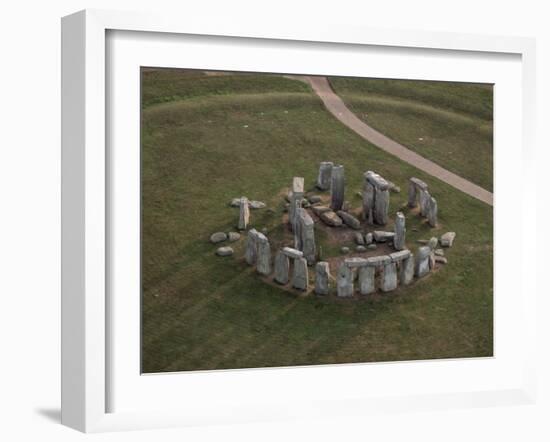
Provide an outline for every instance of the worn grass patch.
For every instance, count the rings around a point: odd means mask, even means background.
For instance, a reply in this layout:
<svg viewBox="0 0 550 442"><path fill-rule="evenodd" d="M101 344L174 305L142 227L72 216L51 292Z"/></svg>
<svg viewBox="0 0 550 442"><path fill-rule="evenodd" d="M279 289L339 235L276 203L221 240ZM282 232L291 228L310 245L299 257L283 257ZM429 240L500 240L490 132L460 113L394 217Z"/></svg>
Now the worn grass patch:
<svg viewBox="0 0 550 442"><path fill-rule="evenodd" d="M492 235L492 208L401 162L368 143L334 119L311 91L300 82L285 79L286 88L263 89L267 76L233 76L223 94L212 93L204 83L186 98L145 107L142 117L142 371L153 372L437 358L489 356L493 352ZM441 228L431 230L419 217L407 217L408 243L415 250L416 240L451 230L458 232L454 247L446 253L450 263L440 271L406 288L360 302L342 302L294 295L264 282L242 260L244 238L233 244L236 256L223 259L214 255L216 247L207 241L211 232L234 230L239 211L228 204L232 198L243 195L266 202L271 210L264 209L250 212L253 227L268 228L273 236L282 235L280 223L283 212L281 189L289 186L293 176L304 176L307 188L315 183L319 161L333 160L345 165L347 182L346 199L358 206L355 192L360 190L363 171L373 169L405 189L409 177L414 175L426 181L439 203ZM167 72L170 78L187 75L172 71L160 71L153 76L143 76L143 94L164 96L161 85L166 83L167 96L172 95L172 82L158 77ZM392 214L406 202L406 192L391 195ZM317 239L327 254L335 252L324 234ZM217 81L217 77L205 77L203 81ZM194 89L194 82L187 80L187 87Z"/></svg>

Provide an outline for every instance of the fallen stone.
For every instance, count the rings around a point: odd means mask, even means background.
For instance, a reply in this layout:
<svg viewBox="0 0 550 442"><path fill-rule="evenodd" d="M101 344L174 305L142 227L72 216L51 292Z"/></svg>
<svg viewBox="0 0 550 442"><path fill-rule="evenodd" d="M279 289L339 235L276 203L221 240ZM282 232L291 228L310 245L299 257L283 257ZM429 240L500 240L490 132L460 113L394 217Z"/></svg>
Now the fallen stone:
<svg viewBox="0 0 550 442"><path fill-rule="evenodd" d="M210 236L210 242L215 243L213 244L225 241L227 238L227 237L226 233L222 232L216 232Z"/></svg>
<svg viewBox="0 0 550 442"><path fill-rule="evenodd" d="M436 256L442 256L440 257L444 256L444 250L442 249L436 249L434 252Z"/></svg>
<svg viewBox="0 0 550 442"><path fill-rule="evenodd" d="M361 225L359 220L352 215L344 211L341 210L337 212L337 214L342 220L345 224L352 228L357 230L361 228Z"/></svg>
<svg viewBox="0 0 550 442"><path fill-rule="evenodd" d="M216 254L219 256L229 256L233 255L234 251L231 247L227 246L222 246L224 247L220 247L216 250Z"/></svg>
<svg viewBox="0 0 550 442"><path fill-rule="evenodd" d="M302 251L292 248L288 247L284 247L282 250L282 253L286 255L288 257L293 259L297 259L303 257L304 253Z"/></svg>
<svg viewBox="0 0 550 442"><path fill-rule="evenodd" d="M374 241L379 243L393 240L395 236L395 232L383 231L374 231L373 236Z"/></svg>
<svg viewBox="0 0 550 442"><path fill-rule="evenodd" d="M249 222L249 208L248 199L245 197L241 197L239 206L240 210L238 224L238 229L241 230L246 230L248 226Z"/></svg>
<svg viewBox="0 0 550 442"><path fill-rule="evenodd" d="M365 240L363 234L359 232L356 232L354 236L355 241L357 245L363 245L365 244Z"/></svg>
<svg viewBox="0 0 550 442"><path fill-rule="evenodd" d="M373 233L370 232L365 235L365 243L367 246L372 244L374 240Z"/></svg>
<svg viewBox="0 0 550 442"><path fill-rule="evenodd" d="M260 201L256 201L252 200L254 201L249 201L249 207L252 209L261 209L266 207L266 203Z"/></svg>
<svg viewBox="0 0 550 442"><path fill-rule="evenodd" d="M440 241L442 247L452 247L456 234L455 232L447 232L441 236Z"/></svg>
<svg viewBox="0 0 550 442"><path fill-rule="evenodd" d="M429 248L433 250L438 246L438 239L436 237L432 237L429 241L428 244Z"/></svg>
<svg viewBox="0 0 550 442"><path fill-rule="evenodd" d="M294 261L294 268L292 282L292 286L297 289L305 291L308 289L308 271L307 260L304 258L299 258Z"/></svg>
<svg viewBox="0 0 550 442"><path fill-rule="evenodd" d="M346 254L349 253L350 250L349 247L344 246L343 248L342 246L340 250L342 254Z"/></svg>
<svg viewBox="0 0 550 442"><path fill-rule="evenodd" d="M239 240L241 235L239 233L235 232L229 232L228 234L228 238L230 242L234 242Z"/></svg>
<svg viewBox="0 0 550 442"><path fill-rule="evenodd" d="M333 210L329 208L331 207L320 205L322 206L316 206L312 207L313 212L318 216L320 216L322 213L331 211Z"/></svg>
<svg viewBox="0 0 550 442"><path fill-rule="evenodd" d="M313 204L321 202L321 197L317 195L313 195L308 198L309 203Z"/></svg>
<svg viewBox="0 0 550 442"><path fill-rule="evenodd" d="M447 264L448 262L447 258L440 256L436 255L435 258L435 262L438 263Z"/></svg>
<svg viewBox="0 0 550 442"><path fill-rule="evenodd" d="M372 243L368 245L367 248L367 249L371 250L375 250L377 247L377 245L373 243Z"/></svg>
<svg viewBox="0 0 550 442"><path fill-rule="evenodd" d="M329 263L327 262L318 262L315 267L315 293L319 295L329 295L329 282L330 278Z"/></svg>
<svg viewBox="0 0 550 442"><path fill-rule="evenodd" d="M343 222L342 220L335 212L331 211L326 211L322 213L321 212L320 218L324 223L330 226L334 227L338 227L342 226Z"/></svg>
<svg viewBox="0 0 550 442"><path fill-rule="evenodd" d="M356 249L356 252L362 253L367 251L367 248L366 247L362 245L357 245L355 251Z"/></svg>

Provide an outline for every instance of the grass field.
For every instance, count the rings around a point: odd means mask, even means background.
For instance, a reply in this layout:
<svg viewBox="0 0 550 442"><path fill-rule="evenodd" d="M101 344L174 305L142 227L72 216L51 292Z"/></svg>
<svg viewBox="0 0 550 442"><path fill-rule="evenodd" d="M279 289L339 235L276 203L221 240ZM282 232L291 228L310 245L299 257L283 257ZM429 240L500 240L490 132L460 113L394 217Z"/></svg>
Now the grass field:
<svg viewBox="0 0 550 442"><path fill-rule="evenodd" d="M444 167L490 191L493 189L493 85L425 81L350 78L333 77L329 79L333 88L346 104L359 118L391 138Z"/></svg>
<svg viewBox="0 0 550 442"><path fill-rule="evenodd" d="M305 83L284 78L264 75L209 75L163 70L143 70L142 81L142 372L152 372L436 358L490 356L493 350L492 235L492 208L422 173L370 145L331 116ZM447 252L449 264L428 277L391 293L353 301L297 296L263 282L242 260L245 239L232 244L236 256L223 259L214 255L216 247L207 240L212 232L233 230L239 213L228 204L231 199L243 195L266 202L270 208L251 212L252 227L269 229L271 239L281 234L282 195L294 176L305 176L306 187L312 188L321 160L330 160L344 164L347 178L346 199L358 207L363 171L373 169L405 189L399 194L391 194L391 214L406 201L407 178L414 175L426 181L439 203L441 228L431 230L417 217L407 217L407 244L415 251L416 240L451 230L458 232L454 247ZM328 254L333 252L325 236L318 234L318 242Z"/></svg>

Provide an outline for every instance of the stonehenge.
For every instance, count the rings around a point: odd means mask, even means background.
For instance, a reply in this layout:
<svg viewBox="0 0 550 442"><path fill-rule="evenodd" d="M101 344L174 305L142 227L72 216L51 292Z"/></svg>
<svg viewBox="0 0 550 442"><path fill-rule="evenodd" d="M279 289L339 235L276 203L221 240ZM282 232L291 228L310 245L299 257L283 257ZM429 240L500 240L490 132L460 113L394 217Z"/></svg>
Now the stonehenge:
<svg viewBox="0 0 550 442"><path fill-rule="evenodd" d="M363 196L363 218L370 224L385 225L388 220L389 198L389 183L379 175L372 171L368 171L364 173Z"/></svg>
<svg viewBox="0 0 550 442"><path fill-rule="evenodd" d="M356 217L355 212L344 199L345 186L344 167L330 162L321 162L316 187L322 190L330 190L330 205L323 205L324 197L309 194L306 198L303 177L293 177L291 190L287 196L290 227L293 239L292 248L284 245L272 256L271 245L266 235L251 227L246 233L244 257L247 264L256 267L256 272L264 276L271 276L274 283L301 291L309 292L309 266L315 265L313 291L316 295L325 296L335 292L337 297L352 298L358 294L364 296L377 292L386 293L411 284L415 278L422 278L434 269L437 263L446 265L447 259L440 247L452 247L456 232L447 232L439 238L434 236L429 240L416 240L422 244L414 254L406 246L406 218L404 212L396 212L393 231L379 230L364 231L365 224L384 225L388 220L390 182L374 172L368 171L363 174L362 209L362 218L366 223ZM437 226L437 201L429 194L427 184L414 177L409 180L408 206L418 208L431 226ZM339 244L341 255L336 262L330 259L322 260L322 253L315 241L315 222L320 220L330 228L341 227L342 235L335 229L332 234L355 245L350 249L350 243ZM238 199L240 231L248 228L251 203L245 196ZM241 234L234 232L216 232L210 236L210 243L239 241ZM231 247L219 247L216 254L228 256L233 253ZM362 255L378 248L383 250L382 254L377 256ZM336 270L335 287L331 289L331 267ZM312 213L320 219L314 221ZM268 232L265 226L261 232Z"/></svg>
<svg viewBox="0 0 550 442"><path fill-rule="evenodd" d="M320 164L318 176L317 183L316 185L318 189L323 190L329 190L331 185L332 171L334 164L331 162L321 162Z"/></svg>
<svg viewBox="0 0 550 442"><path fill-rule="evenodd" d="M409 179L408 206L415 209L418 205L420 215L427 218L428 224L432 227L436 227L438 223L438 207L436 199L430 195L427 184L418 178L413 177Z"/></svg>
<svg viewBox="0 0 550 442"><path fill-rule="evenodd" d="M335 211L341 210L343 206L345 194L345 185L344 166L340 165L336 165L332 167L330 193L331 191L331 208Z"/></svg>

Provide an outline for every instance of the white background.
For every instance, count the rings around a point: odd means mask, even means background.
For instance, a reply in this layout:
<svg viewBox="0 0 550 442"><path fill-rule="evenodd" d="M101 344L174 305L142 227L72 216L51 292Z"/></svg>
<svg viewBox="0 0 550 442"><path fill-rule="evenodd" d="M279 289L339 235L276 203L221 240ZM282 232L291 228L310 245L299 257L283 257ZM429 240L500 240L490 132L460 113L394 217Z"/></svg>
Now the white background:
<svg viewBox="0 0 550 442"><path fill-rule="evenodd" d="M0 440L79 440L89 437L99 440L263 440L333 440L337 439L404 440L457 440L490 438L500 440L548 440L550 349L550 333L547 319L550 302L541 295L539 308L540 372L547 376L540 379L540 397L538 406L508 407L468 410L406 413L334 420L241 425L222 427L84 436L59 425L60 221L60 16L88 7L159 11L166 7L175 13L211 15L213 20L254 20L287 21L314 20L319 24L332 22L381 27L534 36L538 37L539 116L539 174L530 178L541 194L547 194L542 152L546 147L543 130L550 117L545 101L549 98L549 86L541 80L550 78L550 41L549 14L540 2L526 0L506 6L502 2L465 0L458 2L392 0L388 2L357 1L315 2L278 0L265 5L257 1L207 1L201 6L198 2L138 1L70 1L34 2L25 0L2 5L0 12L1 62L0 77L0 193L2 203L0 215ZM539 246L539 267L542 271L548 239L534 231L532 240L547 241ZM511 231L510 253L514 252L513 235Z"/></svg>

